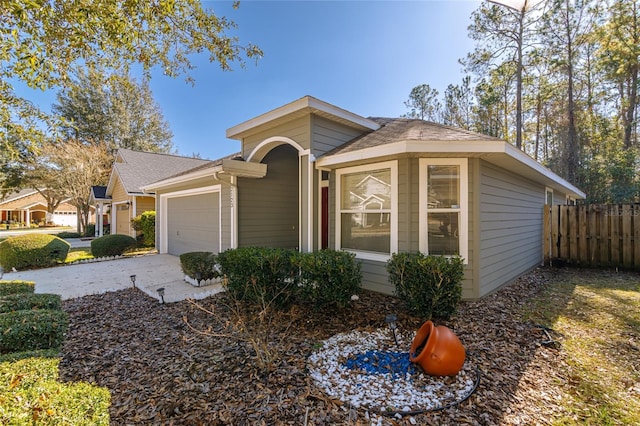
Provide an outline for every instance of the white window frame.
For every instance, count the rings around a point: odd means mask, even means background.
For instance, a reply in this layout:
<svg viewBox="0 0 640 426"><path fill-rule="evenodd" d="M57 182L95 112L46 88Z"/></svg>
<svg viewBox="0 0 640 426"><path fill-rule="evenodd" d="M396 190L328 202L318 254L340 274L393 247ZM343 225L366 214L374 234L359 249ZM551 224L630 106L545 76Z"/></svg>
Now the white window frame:
<svg viewBox="0 0 640 426"><path fill-rule="evenodd" d="M388 161L340 169L336 170L336 192L335 227L336 249L350 252L355 254L356 258L370 260L387 262L390 259L392 254L397 252L398 242L398 225L397 221L398 215L398 170L397 161ZM341 213L358 213L351 210L342 210L342 198L341 177L344 175L369 171L381 170L384 169L390 169L391 199L390 224L390 253L378 253L342 248L341 239Z"/></svg>
<svg viewBox="0 0 640 426"><path fill-rule="evenodd" d="M555 197L553 188L547 187L545 189L544 204L547 205L554 205L554 199ZM551 201L549 204L549 195L551 195Z"/></svg>
<svg viewBox="0 0 640 426"><path fill-rule="evenodd" d="M420 158L419 163L419 233L420 237L419 242L419 250L423 253L428 254L428 216L429 212L435 213L450 212L459 212L458 236L459 244L459 255L467 265L468 261L468 252L469 236L468 227L469 223L468 182L468 158ZM446 208L448 209L428 209L428 167L433 165L440 166L458 166L460 174L459 179L459 198L459 209Z"/></svg>

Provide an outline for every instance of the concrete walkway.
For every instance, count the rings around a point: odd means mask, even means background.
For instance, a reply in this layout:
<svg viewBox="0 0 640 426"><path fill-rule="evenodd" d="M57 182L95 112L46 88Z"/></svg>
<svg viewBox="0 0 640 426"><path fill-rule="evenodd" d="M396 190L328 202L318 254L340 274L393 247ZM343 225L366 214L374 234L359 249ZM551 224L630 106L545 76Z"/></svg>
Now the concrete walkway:
<svg viewBox="0 0 640 426"><path fill-rule="evenodd" d="M164 299L166 303L176 302L190 298L198 300L222 291L222 286L218 284L196 287L184 281L184 274L181 269L179 258L175 256L166 254L152 254L143 256L127 257L113 260L82 263L43 269L4 273L3 280L23 280L35 282L35 293L48 293L59 294L63 300L124 289L133 286L130 275L136 275L135 285L151 297L160 300L157 289L161 288L165 289Z"/></svg>

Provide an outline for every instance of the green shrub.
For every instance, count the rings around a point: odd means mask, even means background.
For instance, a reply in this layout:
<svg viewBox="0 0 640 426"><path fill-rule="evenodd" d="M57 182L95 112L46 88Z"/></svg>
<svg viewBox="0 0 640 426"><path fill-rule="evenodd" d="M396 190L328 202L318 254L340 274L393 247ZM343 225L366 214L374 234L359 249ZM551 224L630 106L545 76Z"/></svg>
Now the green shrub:
<svg viewBox="0 0 640 426"><path fill-rule="evenodd" d="M59 310L44 310L26 311L25 310L0 314L0 330L4 330L0 335L0 354L31 350L54 348L60 347L63 341L68 322L66 312Z"/></svg>
<svg viewBox="0 0 640 426"><path fill-rule="evenodd" d="M297 290L300 301L305 304L320 309L333 304L339 307L344 307L349 304L353 295L359 292L362 275L360 269L360 265L355 259L355 255L344 251L324 250L316 252L298 254L297 264L299 268L300 280Z"/></svg>
<svg viewBox="0 0 640 426"><path fill-rule="evenodd" d="M109 410L110 396L109 390L82 382L78 383L64 383L59 380L59 359L34 357L10 362L0 362L0 401L5 401L0 410L0 424L13 425L89 425L108 426L110 422Z"/></svg>
<svg viewBox="0 0 640 426"><path fill-rule="evenodd" d="M98 238L91 241L91 251L94 257L98 258L102 257L117 256L121 255L128 250L136 247L137 242L134 238L127 235L119 234L115 234L111 235L106 235Z"/></svg>
<svg viewBox="0 0 640 426"><path fill-rule="evenodd" d="M35 288L35 283L30 281L11 280L13 281L0 280L0 297L15 294L29 293L33 293Z"/></svg>
<svg viewBox="0 0 640 426"><path fill-rule="evenodd" d="M395 253L387 263L387 270L389 274L389 280L395 287L395 292L411 312L423 317L427 320L433 317L445 319L449 319L455 312L461 297L462 288L461 283L463 276L463 260L458 257L426 256L421 253Z"/></svg>
<svg viewBox="0 0 640 426"><path fill-rule="evenodd" d="M86 225L83 236L88 237L94 237L95 235L96 225L92 223L90 223Z"/></svg>
<svg viewBox="0 0 640 426"><path fill-rule="evenodd" d="M0 355L0 363L7 362L14 362L22 359L33 358L37 357L40 358L60 358L60 352L58 348L53 349L42 349L29 351L13 352L6 354Z"/></svg>
<svg viewBox="0 0 640 426"><path fill-rule="evenodd" d="M296 251L288 249L255 247L243 247L245 248L232 249L218 254L217 258L222 274L225 278L224 283L225 288L229 295L238 300L246 300L252 302L266 302L273 303L275 307L282 308L286 307L292 300L291 296L296 286L297 270L295 263Z"/></svg>
<svg viewBox="0 0 640 426"><path fill-rule="evenodd" d="M22 310L32 310L38 309L61 310L61 298L59 295L49 294L22 293L24 294L16 294L0 297L0 313L4 313Z"/></svg>
<svg viewBox="0 0 640 426"><path fill-rule="evenodd" d="M58 237L46 234L26 234L17 236L11 237L0 243L0 266L6 269L14 268L19 269L30 267L48 267L63 262L66 258L70 247L69 243Z"/></svg>
<svg viewBox="0 0 640 426"><path fill-rule="evenodd" d="M81 236L81 234L77 232L74 232L64 231L57 234L56 235L60 238L65 239L76 238L80 238Z"/></svg>
<svg viewBox="0 0 640 426"><path fill-rule="evenodd" d="M155 244L155 235L156 211L147 211L132 219L132 225L133 229L141 233L141 240L143 245L147 247L153 247Z"/></svg>
<svg viewBox="0 0 640 426"><path fill-rule="evenodd" d="M202 280L209 280L220 277L220 274L216 265L216 257L214 253L210 252L188 252L180 255L180 259L181 267L184 273L191 278L195 279L199 282Z"/></svg>

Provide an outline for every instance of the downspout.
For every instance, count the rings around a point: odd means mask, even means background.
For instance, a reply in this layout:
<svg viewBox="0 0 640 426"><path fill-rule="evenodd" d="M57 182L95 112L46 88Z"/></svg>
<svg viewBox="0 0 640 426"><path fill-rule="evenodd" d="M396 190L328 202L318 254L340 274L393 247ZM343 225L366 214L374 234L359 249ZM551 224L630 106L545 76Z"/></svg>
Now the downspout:
<svg viewBox="0 0 640 426"><path fill-rule="evenodd" d="M230 207L231 211L230 218L231 223L230 230L231 228L230 245L233 250L238 247L237 234L238 213L238 209L236 208L237 200L238 187L237 186L237 177L232 175L230 177L230 184L231 188L230 195Z"/></svg>

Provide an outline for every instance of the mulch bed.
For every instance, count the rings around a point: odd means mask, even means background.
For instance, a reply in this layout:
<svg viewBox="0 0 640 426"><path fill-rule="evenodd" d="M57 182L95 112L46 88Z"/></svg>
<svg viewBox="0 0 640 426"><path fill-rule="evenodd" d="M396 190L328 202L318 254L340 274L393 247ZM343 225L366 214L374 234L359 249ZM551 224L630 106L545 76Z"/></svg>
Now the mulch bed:
<svg viewBox="0 0 640 426"><path fill-rule="evenodd" d="M306 359L322 341L335 334L354 330L386 327L384 320L387 313L398 313L399 327L415 331L424 321L406 314L397 298L364 291L350 309L317 312L298 306L278 315L270 325L270 353L277 355L269 372L259 368L252 347L234 325L223 293L198 302L208 313L188 301L163 305L134 288L66 301L63 307L70 315L70 330L61 354L60 375L64 381L85 381L108 388L111 393L110 421L117 425L206 425L229 424L239 425L268 424L314 425L347 424L429 424L440 425L549 424L560 409L554 389L562 378L557 376L563 356L556 346L542 344L549 338L540 327L522 321L520 313L523 304L541 289L554 270L538 269L498 292L479 301L462 303L455 318L445 324L454 330L466 348L468 359L478 366L482 375L479 387L471 397L459 405L445 410L400 418L380 416L351 408L323 394L306 373Z"/></svg>

